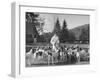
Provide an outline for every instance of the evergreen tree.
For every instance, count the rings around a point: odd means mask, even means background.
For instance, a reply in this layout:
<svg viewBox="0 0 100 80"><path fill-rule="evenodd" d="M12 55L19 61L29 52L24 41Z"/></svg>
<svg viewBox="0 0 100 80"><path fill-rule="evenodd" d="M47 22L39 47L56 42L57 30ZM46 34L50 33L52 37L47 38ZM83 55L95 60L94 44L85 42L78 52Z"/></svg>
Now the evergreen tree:
<svg viewBox="0 0 100 80"><path fill-rule="evenodd" d="M37 19L36 18L40 15L30 12L26 12L26 28L29 29L27 28L32 28L33 32L32 30L34 37L38 37L39 35L37 29L36 30L36 25L40 24L39 23Z"/></svg>
<svg viewBox="0 0 100 80"><path fill-rule="evenodd" d="M69 37L68 34L69 36L67 25L66 21L64 19L62 28L61 33L60 41L63 43L67 41L68 41Z"/></svg>
<svg viewBox="0 0 100 80"><path fill-rule="evenodd" d="M70 31L69 34L69 43L75 43L73 42L77 39L76 38L74 33Z"/></svg>
<svg viewBox="0 0 100 80"><path fill-rule="evenodd" d="M63 24L62 30L63 30L67 29L68 31L67 27L67 24L65 20L64 19Z"/></svg>
<svg viewBox="0 0 100 80"><path fill-rule="evenodd" d="M42 35L41 37L39 33L39 32L43 32L43 27L44 23L43 19L39 17L39 14L32 12L26 12L26 33L28 29L32 31L33 38L37 38L37 40L38 42L43 41ZM41 24L41 22L42 22L42 23Z"/></svg>
<svg viewBox="0 0 100 80"><path fill-rule="evenodd" d="M58 17L54 27L53 34L57 34L60 38L61 25L60 27L60 24Z"/></svg>

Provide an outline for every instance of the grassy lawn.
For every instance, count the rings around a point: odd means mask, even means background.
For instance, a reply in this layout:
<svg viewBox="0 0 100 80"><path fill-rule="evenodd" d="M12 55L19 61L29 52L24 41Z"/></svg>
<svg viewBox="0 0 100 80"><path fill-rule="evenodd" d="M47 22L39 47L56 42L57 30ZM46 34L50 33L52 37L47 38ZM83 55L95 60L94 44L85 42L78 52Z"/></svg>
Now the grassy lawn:
<svg viewBox="0 0 100 80"><path fill-rule="evenodd" d="M49 43L35 43L33 44L27 44L26 47L31 47L44 46L53 46ZM85 48L89 48L89 44L76 44L80 47ZM65 43L60 43L60 45L64 46L62 45L66 45L67 47L77 45L75 44L71 44Z"/></svg>

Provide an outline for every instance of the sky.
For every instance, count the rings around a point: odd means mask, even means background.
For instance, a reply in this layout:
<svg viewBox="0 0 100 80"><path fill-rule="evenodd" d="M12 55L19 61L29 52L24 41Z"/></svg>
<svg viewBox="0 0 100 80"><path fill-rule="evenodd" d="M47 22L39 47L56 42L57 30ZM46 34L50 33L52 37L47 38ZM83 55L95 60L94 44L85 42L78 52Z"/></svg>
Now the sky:
<svg viewBox="0 0 100 80"><path fill-rule="evenodd" d="M63 21L66 20L68 26L66 27L69 29L71 29L85 24L89 24L90 23L89 20L90 22L89 17L90 19L89 15L80 15L76 14L78 15L74 14L59 14L45 13L40 13L40 17L43 18L44 18L44 22L45 22L44 26L43 30L44 28L44 32L52 32L54 28L54 23L56 22L57 18L59 19L61 26L63 25Z"/></svg>

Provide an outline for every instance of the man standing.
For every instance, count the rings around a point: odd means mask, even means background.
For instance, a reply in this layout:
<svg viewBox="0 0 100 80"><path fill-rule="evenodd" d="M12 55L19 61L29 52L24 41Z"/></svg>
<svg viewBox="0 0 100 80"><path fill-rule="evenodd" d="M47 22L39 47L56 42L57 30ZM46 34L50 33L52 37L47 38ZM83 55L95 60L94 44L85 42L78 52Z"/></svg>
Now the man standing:
<svg viewBox="0 0 100 80"><path fill-rule="evenodd" d="M51 38L50 44L51 43L53 47L53 49L56 53L58 50L57 49L59 45L60 41L59 40L59 36L58 38L57 34L53 34L55 35Z"/></svg>

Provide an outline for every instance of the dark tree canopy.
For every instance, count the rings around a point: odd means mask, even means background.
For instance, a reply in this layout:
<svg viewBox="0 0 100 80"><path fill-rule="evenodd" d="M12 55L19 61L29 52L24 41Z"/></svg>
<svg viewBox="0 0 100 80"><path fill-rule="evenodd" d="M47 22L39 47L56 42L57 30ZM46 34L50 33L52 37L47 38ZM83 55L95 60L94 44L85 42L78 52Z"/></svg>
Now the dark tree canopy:
<svg viewBox="0 0 100 80"><path fill-rule="evenodd" d="M36 14L32 12L26 12L26 21L27 23L31 23L35 25L39 24L38 23L37 19L36 19L39 15L40 14Z"/></svg>
<svg viewBox="0 0 100 80"><path fill-rule="evenodd" d="M83 28L81 34L79 38L84 44L85 41L89 41L89 25L87 29L87 30Z"/></svg>
<svg viewBox="0 0 100 80"><path fill-rule="evenodd" d="M69 41L70 43L74 43L74 42L76 39L75 34L73 32L69 32Z"/></svg>
<svg viewBox="0 0 100 80"><path fill-rule="evenodd" d="M61 42L65 42L68 41L69 37L68 34L69 36L67 25L66 21L64 19L62 28L61 33L60 40Z"/></svg>
<svg viewBox="0 0 100 80"><path fill-rule="evenodd" d="M64 19L63 24L62 30L68 29L67 28L67 24L65 20Z"/></svg>
<svg viewBox="0 0 100 80"><path fill-rule="evenodd" d="M61 28L60 24L59 19L57 18L54 28L53 33L58 35L59 37L60 35Z"/></svg>
<svg viewBox="0 0 100 80"><path fill-rule="evenodd" d="M38 13L30 12L26 12L26 32L27 32L31 34L33 37L33 38L37 38L37 41L41 41L42 40L43 42L43 38L44 37L40 36L40 32L43 32L43 28L44 22L43 20L45 19L40 18ZM26 33L26 34L27 34L28 33Z"/></svg>
<svg viewBox="0 0 100 80"><path fill-rule="evenodd" d="M37 19L37 18L39 15L40 14L36 14L32 12L26 12L26 28L29 29L27 28L32 28L33 32L32 30L33 33L32 33L34 37L38 37L39 35L37 30L36 25L39 25L39 23Z"/></svg>
<svg viewBox="0 0 100 80"><path fill-rule="evenodd" d="M48 32L50 33L44 33L45 42L48 43L50 43L50 41L53 35L53 33Z"/></svg>

